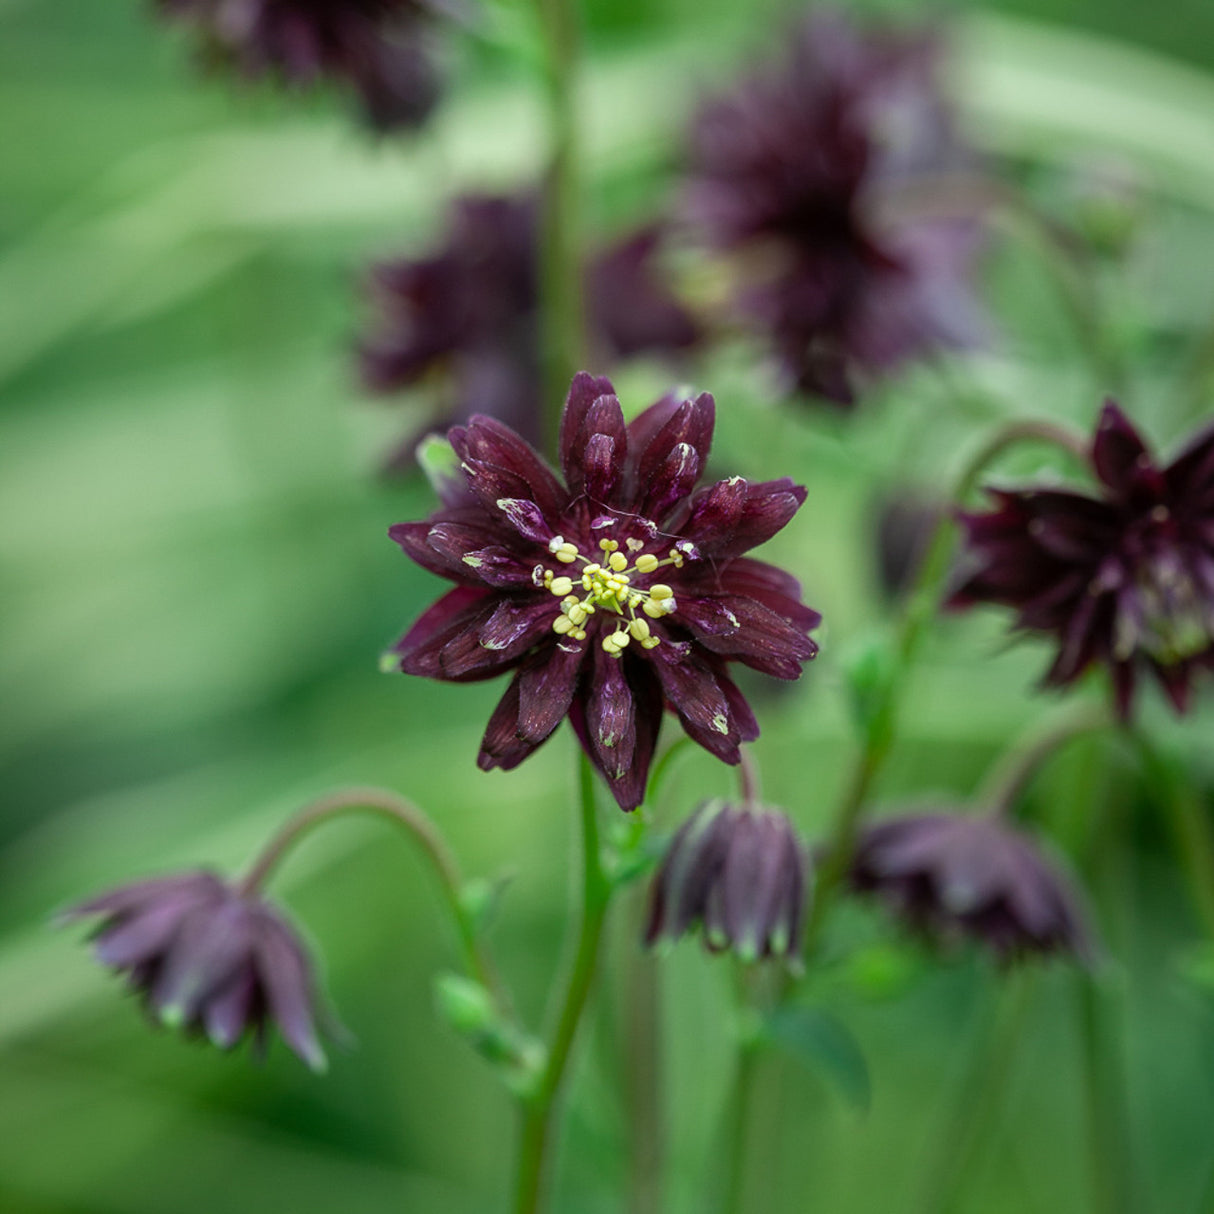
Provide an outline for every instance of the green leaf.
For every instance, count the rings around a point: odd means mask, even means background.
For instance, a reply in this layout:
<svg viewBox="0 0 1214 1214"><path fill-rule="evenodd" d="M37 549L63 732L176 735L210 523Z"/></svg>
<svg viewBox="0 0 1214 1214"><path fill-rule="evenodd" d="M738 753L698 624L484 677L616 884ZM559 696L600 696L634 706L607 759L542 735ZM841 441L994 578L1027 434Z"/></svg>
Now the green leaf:
<svg viewBox="0 0 1214 1214"><path fill-rule="evenodd" d="M766 1021L765 1030L768 1041L786 1052L829 1083L854 1107L867 1112L871 1104L871 1079L866 1059L855 1037L843 1023L823 1009L801 1005L787 1005L776 1010Z"/></svg>

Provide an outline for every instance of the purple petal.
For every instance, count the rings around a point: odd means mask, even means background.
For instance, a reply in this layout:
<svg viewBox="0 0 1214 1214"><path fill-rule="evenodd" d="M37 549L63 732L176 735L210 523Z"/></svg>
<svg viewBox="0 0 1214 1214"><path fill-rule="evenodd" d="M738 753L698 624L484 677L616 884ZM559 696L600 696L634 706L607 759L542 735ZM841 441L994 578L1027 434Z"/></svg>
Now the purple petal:
<svg viewBox="0 0 1214 1214"><path fill-rule="evenodd" d="M595 377L583 370L574 376L567 398L561 421L559 443L561 465L571 493L578 493L580 486L579 465L588 435L585 430L585 422L590 409L600 397L614 397L614 389L610 380L604 377Z"/></svg>
<svg viewBox="0 0 1214 1214"><path fill-rule="evenodd" d="M287 927L267 912L261 919L255 949L257 971L268 1008L290 1048L313 1070L322 1071L327 1064L318 1037L314 1014L314 981L304 951Z"/></svg>
<svg viewBox="0 0 1214 1214"><path fill-rule="evenodd" d="M1106 401L1102 410L1093 446L1092 457L1094 467L1102 482L1118 497L1126 497L1131 493L1141 473L1152 465L1150 454L1137 431L1118 405L1110 399Z"/></svg>

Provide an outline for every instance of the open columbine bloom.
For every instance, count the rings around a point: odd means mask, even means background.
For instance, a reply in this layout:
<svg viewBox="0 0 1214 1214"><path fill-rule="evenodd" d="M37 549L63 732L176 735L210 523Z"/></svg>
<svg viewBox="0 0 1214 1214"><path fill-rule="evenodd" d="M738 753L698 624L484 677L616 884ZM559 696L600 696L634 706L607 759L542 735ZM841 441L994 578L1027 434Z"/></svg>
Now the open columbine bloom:
<svg viewBox="0 0 1214 1214"><path fill-rule="evenodd" d="M397 524L389 534L413 560L457 585L424 614L394 648L393 664L407 673L454 681L486 679L511 670L515 675L487 727L478 761L483 769L516 767L550 736L565 715L623 809L635 808L642 799L665 704L671 707L692 739L726 762L739 762L739 744L759 736L755 717L725 668L734 660L779 678L795 679L818 648L806 634L820 622L819 614L800 603L798 582L773 566L742 555L780 531L804 501L805 490L786 479L755 484L737 476L694 492L707 460L716 415L711 395L681 402L669 395L626 426L611 383L583 372L574 378L559 435L564 484L518 435L494 419L479 417L449 433L463 479L446 487L442 509L425 522Z"/></svg>
<svg viewBox="0 0 1214 1214"><path fill-rule="evenodd" d="M1004 959L1026 954L1065 953L1086 960L1093 951L1078 897L1070 881L1038 848L1029 837L990 814L927 813L876 823L860 836L849 877L855 890L878 897L913 929L943 943L964 937L982 943Z"/></svg>
<svg viewBox="0 0 1214 1214"><path fill-rule="evenodd" d="M786 38L784 62L769 65L703 106L692 124L688 219L707 243L731 254L738 273L736 308L766 335L785 375L796 389L846 405L854 401L856 374L876 375L935 348L973 343L984 330L970 283L976 231L972 221L930 214L921 202L963 159L937 79L938 41L930 36L859 30L840 14L816 13Z"/></svg>
<svg viewBox="0 0 1214 1214"><path fill-rule="evenodd" d="M1125 414L1111 400L1103 406L1090 457L1100 483L1097 495L1057 489L990 490L999 507L995 511L962 515L970 557L975 567L950 599L955 607L992 602L1017 609L1017 627L1055 636L1060 648L1044 680L1050 685L1068 685L1096 662L1111 669L1120 714L1129 715L1139 674L1150 672L1165 689L1178 711L1185 711L1194 674L1214 666L1214 426L1206 426L1166 467L1160 467Z"/></svg>
<svg viewBox="0 0 1214 1214"><path fill-rule="evenodd" d="M438 74L426 41L426 24L435 14L428 0L157 0L162 13L196 28L207 55L254 77L273 74L290 83L308 85L322 78L347 83L357 92L368 120L379 129L415 126L428 116L439 94Z"/></svg>
<svg viewBox="0 0 1214 1214"><path fill-rule="evenodd" d="M69 909L64 918L102 916L93 949L100 963L127 973L130 986L141 995L146 1006L161 1021L205 1034L217 1047L230 1048L249 1032L261 1046L273 1021L292 1050L314 1070L324 1069L325 1059L316 1028L318 995L312 967L302 942L280 913L255 894L245 894L210 872L195 871L134 883L113 890Z"/></svg>

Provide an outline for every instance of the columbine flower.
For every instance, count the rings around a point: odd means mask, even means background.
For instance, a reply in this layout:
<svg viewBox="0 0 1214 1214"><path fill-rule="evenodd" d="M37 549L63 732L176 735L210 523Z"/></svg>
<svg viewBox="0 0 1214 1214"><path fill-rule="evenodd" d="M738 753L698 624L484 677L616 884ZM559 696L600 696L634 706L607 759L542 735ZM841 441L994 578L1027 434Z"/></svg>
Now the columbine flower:
<svg viewBox="0 0 1214 1214"><path fill-rule="evenodd" d="M565 485L516 433L490 418L478 417L448 434L466 483L446 490L444 506L426 522L394 525L389 534L416 562L457 584L402 637L391 661L404 672L453 681L483 680L512 669L514 678L488 725L478 762L483 769L514 768L546 740L566 715L623 809L635 808L642 798L665 703L670 706L692 738L726 763L739 762L739 744L758 736L758 723L725 667L734 660L779 678L794 679L818 648L806 635L821 618L799 602L799 584L781 570L741 555L776 534L800 507L806 492L787 479L754 484L736 476L694 493L709 452L716 410L711 395L681 402L669 395L626 426L611 384L582 372L573 381L562 420L560 450Z"/></svg>
<svg viewBox="0 0 1214 1214"><path fill-rule="evenodd" d="M317 1035L316 986L308 956L297 935L278 912L255 895L243 893L209 872L197 871L126 885L71 908L65 917L102 916L93 951L101 963L127 973L130 986L141 995L147 1008L163 1022L206 1034L217 1047L231 1048L249 1031L263 1047L270 1022L275 1022L288 1046L315 1071L325 1068L325 1058Z"/></svg>
<svg viewBox="0 0 1214 1214"><path fill-rule="evenodd" d="M783 370L796 389L844 404L853 402L855 372L878 373L939 346L973 343L982 331L968 282L975 240L972 222L929 218L921 202L912 202L916 182L955 168L961 156L936 79L937 42L931 37L857 32L841 15L817 14L790 34L784 64L767 67L701 108L692 128L688 218L708 242L735 255L741 277L737 297L741 311L766 332Z"/></svg>
<svg viewBox="0 0 1214 1214"><path fill-rule="evenodd" d="M994 816L930 813L879 822L862 833L852 863L849 880L857 891L876 895L912 928L942 942L967 937L990 947L1005 960L1021 954L1063 952L1086 960L1092 949L1076 892L1069 881L1029 838Z"/></svg>
<svg viewBox="0 0 1214 1214"><path fill-rule="evenodd" d="M441 422L432 422L423 432L446 428L479 413L501 419L531 442L538 442L543 409L539 393L539 260L537 208L532 198L470 195L452 201L444 244L431 256L385 262L372 271L371 287L378 314L375 333L360 346L361 377L371 392L390 393L434 377L442 394ZM693 343L697 335L693 320L655 273L658 229L649 227L625 237L592 259L587 268L585 298L593 342L609 357L622 358L648 351L677 351ZM421 435L413 435L394 463L406 463Z"/></svg>
<svg viewBox="0 0 1214 1214"><path fill-rule="evenodd" d="M693 928L702 927L705 946L713 952L729 949L747 960L798 954L808 888L808 856L791 823L782 812L736 807L711 801L695 811L675 834L653 883L645 939L650 946L660 939L674 941Z"/></svg>
<svg viewBox="0 0 1214 1214"><path fill-rule="evenodd" d="M438 73L425 40L432 5L423 0L157 0L165 15L196 27L208 55L251 76L275 75L290 83L307 85L324 78L346 83L356 91L369 121L380 130L417 125L429 115L439 95Z"/></svg>
<svg viewBox="0 0 1214 1214"><path fill-rule="evenodd" d="M962 515L970 556L976 567L950 599L955 607L990 601L1017 609L1016 627L1053 635L1060 647L1044 681L1056 687L1074 682L1093 662L1106 665L1112 672L1121 715L1130 713L1138 675L1149 670L1165 689L1179 712L1186 708L1191 682L1198 669L1214 667L1214 426L1203 429L1168 466L1161 468L1123 412L1110 400L1103 408L1090 455L1100 485L1096 495L1053 489L990 492L999 507L991 512Z"/></svg>

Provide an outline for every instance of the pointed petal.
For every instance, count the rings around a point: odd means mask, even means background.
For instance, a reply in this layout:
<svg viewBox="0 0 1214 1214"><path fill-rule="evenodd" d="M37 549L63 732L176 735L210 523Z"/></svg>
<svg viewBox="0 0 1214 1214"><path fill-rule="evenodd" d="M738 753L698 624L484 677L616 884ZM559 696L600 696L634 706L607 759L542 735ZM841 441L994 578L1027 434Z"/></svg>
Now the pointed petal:
<svg viewBox="0 0 1214 1214"><path fill-rule="evenodd" d="M561 465L571 493L580 492L580 480L578 464L588 436L585 432L584 425L590 409L600 397L613 397L615 393L611 381L604 377L596 377L583 370L574 376L566 401L561 421L559 443Z"/></svg>
<svg viewBox="0 0 1214 1214"><path fill-rule="evenodd" d="M1150 468L1153 462L1144 442L1128 418L1114 401L1110 399L1105 402L1100 417L1093 446L1092 459L1097 474L1103 483L1118 497L1126 497L1131 493L1143 471Z"/></svg>

